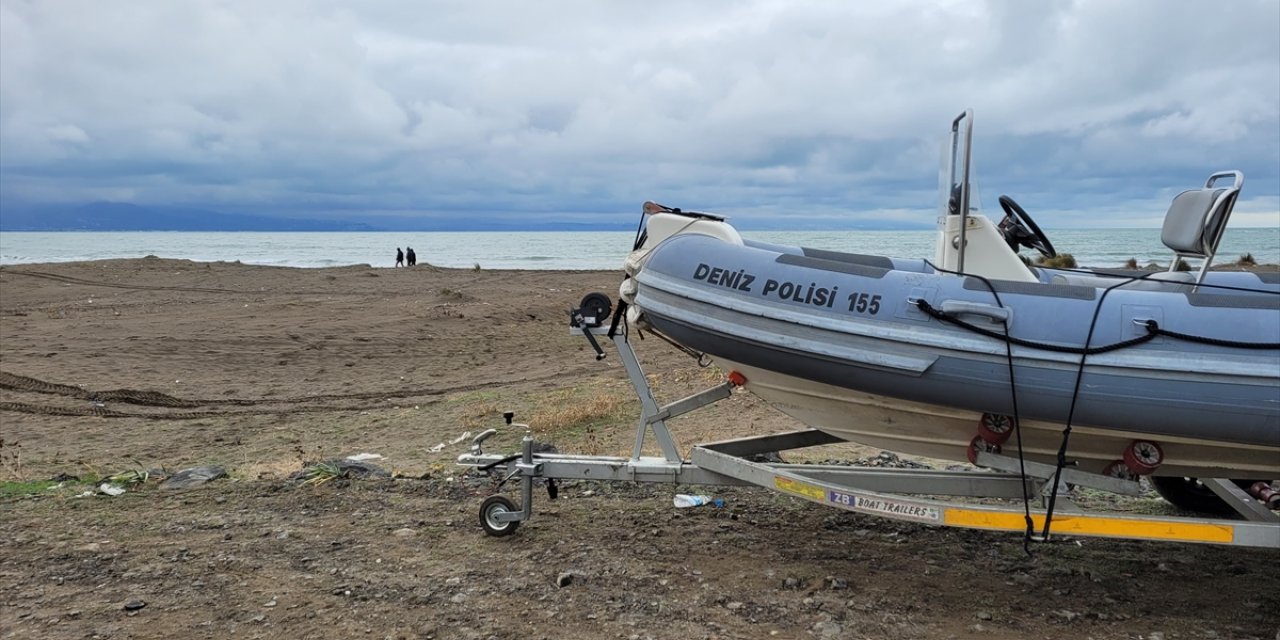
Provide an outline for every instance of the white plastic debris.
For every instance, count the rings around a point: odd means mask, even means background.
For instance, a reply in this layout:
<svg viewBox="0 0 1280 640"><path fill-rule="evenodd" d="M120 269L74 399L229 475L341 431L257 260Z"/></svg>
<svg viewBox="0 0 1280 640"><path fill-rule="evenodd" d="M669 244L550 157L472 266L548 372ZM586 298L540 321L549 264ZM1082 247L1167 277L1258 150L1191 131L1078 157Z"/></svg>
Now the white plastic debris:
<svg viewBox="0 0 1280 640"><path fill-rule="evenodd" d="M117 485L109 483L101 483L98 488L99 491L110 496L118 496L127 493L125 489Z"/></svg>
<svg viewBox="0 0 1280 640"><path fill-rule="evenodd" d="M428 449L429 452L434 453L440 452L444 449L446 445L444 443L440 443Z"/></svg>
<svg viewBox="0 0 1280 640"><path fill-rule="evenodd" d="M468 431L454 439L449 442L450 445L459 443L464 441L472 437L472 432Z"/></svg>
<svg viewBox="0 0 1280 640"><path fill-rule="evenodd" d="M355 461L360 462L358 461L379 460L384 459L384 455L373 453L359 453L351 456L347 456L345 460Z"/></svg>

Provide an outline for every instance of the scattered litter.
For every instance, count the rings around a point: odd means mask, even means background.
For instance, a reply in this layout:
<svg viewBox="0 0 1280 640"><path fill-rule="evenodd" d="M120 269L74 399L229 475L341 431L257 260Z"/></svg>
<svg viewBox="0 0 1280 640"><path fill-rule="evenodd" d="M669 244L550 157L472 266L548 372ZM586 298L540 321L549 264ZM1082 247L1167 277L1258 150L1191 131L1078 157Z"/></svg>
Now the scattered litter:
<svg viewBox="0 0 1280 640"><path fill-rule="evenodd" d="M169 490L180 489L187 489L202 485L210 481L227 476L224 468L214 465L189 468L179 471L170 476L160 485L161 489Z"/></svg>
<svg viewBox="0 0 1280 640"><path fill-rule="evenodd" d="M99 484L98 490L102 493L112 496L118 496L127 493L125 489L117 485L106 483Z"/></svg>
<svg viewBox="0 0 1280 640"><path fill-rule="evenodd" d="M444 443L440 443L428 449L429 452L434 453L440 452L444 449L446 445Z"/></svg>
<svg viewBox="0 0 1280 640"><path fill-rule="evenodd" d="M91 497L95 495L95 492L92 490L87 490L73 497L80 498Z"/></svg>
<svg viewBox="0 0 1280 640"><path fill-rule="evenodd" d="M450 445L457 444L466 440L472 437L472 433L470 431L466 431L461 435L454 439L449 442Z"/></svg>
<svg viewBox="0 0 1280 640"><path fill-rule="evenodd" d="M678 508L696 507L710 504L718 508L722 508L725 504L724 500L720 499L714 499L709 496L701 495L676 494L673 499L673 505Z"/></svg>
<svg viewBox="0 0 1280 640"><path fill-rule="evenodd" d="M373 453L360 453L354 455L348 456L344 459L356 462L370 460L379 460L384 459L384 455Z"/></svg>

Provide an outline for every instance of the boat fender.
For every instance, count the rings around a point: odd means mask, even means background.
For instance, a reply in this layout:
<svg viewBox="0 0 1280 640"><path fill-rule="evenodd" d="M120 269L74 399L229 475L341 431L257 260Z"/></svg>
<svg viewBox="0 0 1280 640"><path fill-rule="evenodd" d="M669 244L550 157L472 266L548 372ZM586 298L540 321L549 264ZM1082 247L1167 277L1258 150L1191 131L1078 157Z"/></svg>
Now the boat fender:
<svg viewBox="0 0 1280 640"><path fill-rule="evenodd" d="M623 269L625 274L633 277L640 272L648 258L651 247L636 249L629 253L624 262Z"/></svg>
<svg viewBox="0 0 1280 640"><path fill-rule="evenodd" d="M637 281L633 278L626 278L619 286L619 297L625 302L629 304L633 304L636 295L638 291L638 286Z"/></svg>

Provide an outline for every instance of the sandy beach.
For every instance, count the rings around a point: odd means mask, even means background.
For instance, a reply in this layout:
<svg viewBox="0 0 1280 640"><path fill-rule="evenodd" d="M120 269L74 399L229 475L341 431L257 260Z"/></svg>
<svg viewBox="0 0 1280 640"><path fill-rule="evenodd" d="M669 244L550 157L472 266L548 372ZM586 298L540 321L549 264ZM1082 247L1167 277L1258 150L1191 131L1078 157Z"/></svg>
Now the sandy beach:
<svg viewBox="0 0 1280 640"><path fill-rule="evenodd" d="M828 510L761 490L715 489L725 509L672 509L672 487L570 483L512 538L490 539L479 530L475 508L491 490L488 480L463 478L454 461L474 432L501 428L489 448L513 451L523 433L499 427L507 410L563 452L626 454L638 406L617 357L596 362L586 341L567 332L568 310L590 291L616 296L618 271L499 271L432 267L299 269L147 258L0 267L0 482L0 638L341 637L396 638L1280 638L1280 566L1271 552L1249 549L1078 539L1037 546L1027 555L1019 536L930 528ZM795 428L797 424L745 393L672 423L681 445ZM635 344L660 401L670 401L719 382L719 375L658 339ZM81 482L131 470L167 472L202 464L223 465L229 476L192 491L164 491L153 478L118 496L75 497L92 486ZM300 486L288 479L306 463L371 452L396 479L343 480ZM845 444L809 454L853 460L880 452ZM53 478L64 480L33 495L20 488ZM1141 499L1123 508L1160 510L1159 500Z"/></svg>

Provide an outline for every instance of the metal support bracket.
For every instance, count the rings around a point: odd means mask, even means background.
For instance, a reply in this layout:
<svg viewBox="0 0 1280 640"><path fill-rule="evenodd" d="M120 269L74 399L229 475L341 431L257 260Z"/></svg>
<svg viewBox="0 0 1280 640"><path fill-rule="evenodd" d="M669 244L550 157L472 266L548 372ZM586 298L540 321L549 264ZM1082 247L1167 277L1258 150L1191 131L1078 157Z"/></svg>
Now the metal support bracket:
<svg viewBox="0 0 1280 640"><path fill-rule="evenodd" d="M1274 513L1259 501L1254 499L1232 481L1224 479L1201 479L1201 483L1212 491L1220 498L1247 519L1254 522L1275 523L1280 523L1280 517Z"/></svg>

